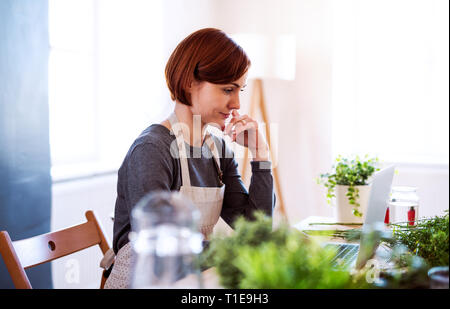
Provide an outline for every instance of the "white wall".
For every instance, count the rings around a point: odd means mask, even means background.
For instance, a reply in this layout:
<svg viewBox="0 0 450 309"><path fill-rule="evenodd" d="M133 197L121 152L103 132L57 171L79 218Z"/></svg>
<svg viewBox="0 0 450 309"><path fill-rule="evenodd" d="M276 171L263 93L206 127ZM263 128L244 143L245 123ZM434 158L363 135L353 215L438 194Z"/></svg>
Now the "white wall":
<svg viewBox="0 0 450 309"><path fill-rule="evenodd" d="M445 210L449 210L449 171L448 166L430 166L420 165L398 164L397 165L398 174L394 176L393 186L412 186L418 188L417 193L420 199L419 208L419 217L432 217L438 215L443 215Z"/></svg>

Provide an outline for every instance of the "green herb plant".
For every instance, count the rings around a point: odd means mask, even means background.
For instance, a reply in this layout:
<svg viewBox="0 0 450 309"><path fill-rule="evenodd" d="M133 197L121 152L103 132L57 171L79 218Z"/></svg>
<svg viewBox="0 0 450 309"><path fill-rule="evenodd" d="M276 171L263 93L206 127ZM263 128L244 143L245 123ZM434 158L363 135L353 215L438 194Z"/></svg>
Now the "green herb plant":
<svg viewBox="0 0 450 309"><path fill-rule="evenodd" d="M392 288L427 288L429 279L426 272L432 267L449 265L449 214L447 209L443 215L427 218L417 220L415 226L400 222L386 225L392 229L390 235L384 232L380 240L391 248L391 263L394 265L389 269L381 273L387 287ZM356 241L360 239L362 231L360 227L355 229L339 230L311 230L306 232L311 235L334 237L342 238L348 241Z"/></svg>
<svg viewBox="0 0 450 309"><path fill-rule="evenodd" d="M447 209L444 215L421 219L417 220L415 225L411 225L401 222L388 224L392 231L390 237L384 237L381 239L393 249L397 245L405 245L411 254L423 258L430 267L441 266L449 266L449 214ZM334 237L342 238L348 241L359 241L361 234L361 228L341 230L337 229L331 230L313 230L307 231L310 235ZM326 226L326 223L321 224Z"/></svg>
<svg viewBox="0 0 450 309"><path fill-rule="evenodd" d="M352 210L354 216L361 217L362 213L358 209L360 205L358 202L359 196L359 190L355 186L368 185L368 180L374 172L380 170L377 166L379 162L378 157L370 158L366 154L362 160L358 155L351 158L345 158L340 155L335 159L335 163L332 167L332 172L320 174L320 175L316 180L318 184L323 184L327 189L327 203L331 204L332 199L335 198L335 189L336 185L344 185L348 186L347 196L350 204L354 206Z"/></svg>
<svg viewBox="0 0 450 309"><path fill-rule="evenodd" d="M449 266L449 214L447 210L445 215L418 220L414 226L399 223L395 224L391 224L394 238L397 242L404 244L413 254L422 257L431 267L440 266Z"/></svg>
<svg viewBox="0 0 450 309"><path fill-rule="evenodd" d="M324 248L304 234L287 226L282 226L272 231L272 221L262 213L256 213L254 221L247 221L241 217L236 221L234 233L227 237L213 237L208 250L204 253L204 267L215 266L219 276L220 282L225 288L262 289L332 288L364 288L368 285L363 274L353 275L341 265L333 264L332 260L335 256L336 250L329 248Z"/></svg>

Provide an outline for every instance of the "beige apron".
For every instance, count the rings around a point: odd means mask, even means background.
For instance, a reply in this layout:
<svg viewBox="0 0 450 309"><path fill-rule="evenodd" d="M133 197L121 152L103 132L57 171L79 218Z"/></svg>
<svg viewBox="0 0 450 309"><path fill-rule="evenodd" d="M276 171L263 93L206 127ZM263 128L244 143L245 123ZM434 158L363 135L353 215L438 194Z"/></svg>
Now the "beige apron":
<svg viewBox="0 0 450 309"><path fill-rule="evenodd" d="M212 153L221 187L197 187L191 186L190 176L189 173L186 148L183 136L182 126L178 125L178 120L174 112L169 118L171 124L172 130L175 135L180 159L182 183L180 190L181 194L190 199L198 209L200 213L200 229L205 239L208 239L220 217L225 190L225 186L222 182L222 173L220 169L220 162L217 148L209 132L206 133L205 141ZM114 266L105 284L105 289L130 288L131 262L131 258L132 250L130 242L119 250L115 259Z"/></svg>

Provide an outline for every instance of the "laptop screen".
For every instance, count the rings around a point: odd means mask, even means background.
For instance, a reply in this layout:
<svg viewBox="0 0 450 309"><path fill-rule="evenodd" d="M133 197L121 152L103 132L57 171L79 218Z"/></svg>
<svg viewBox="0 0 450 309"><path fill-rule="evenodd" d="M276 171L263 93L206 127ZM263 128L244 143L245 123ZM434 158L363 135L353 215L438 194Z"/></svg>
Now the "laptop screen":
<svg viewBox="0 0 450 309"><path fill-rule="evenodd" d="M393 178L395 166L390 166L378 172L374 176L371 188L366 217L365 218L364 225L370 225L374 224L378 222L384 222L385 215Z"/></svg>
<svg viewBox="0 0 450 309"><path fill-rule="evenodd" d="M356 264L356 268L360 268L364 266L367 261L372 257L379 245L381 239L375 239L371 236L366 235L364 232L370 231L371 229L376 227L377 224L383 224L392 183L395 167L396 166L390 166L375 174L373 179L367 212L363 227L363 232L361 236L359 250Z"/></svg>

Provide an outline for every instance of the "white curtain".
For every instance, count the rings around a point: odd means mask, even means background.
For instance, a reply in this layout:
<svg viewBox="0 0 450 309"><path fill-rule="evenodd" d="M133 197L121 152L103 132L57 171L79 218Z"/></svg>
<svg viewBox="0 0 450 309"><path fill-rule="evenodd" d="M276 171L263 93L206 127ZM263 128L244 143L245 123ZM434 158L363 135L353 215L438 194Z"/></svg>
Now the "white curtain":
<svg viewBox="0 0 450 309"><path fill-rule="evenodd" d="M448 165L449 147L449 0L340 0L333 3L333 155L344 153L377 154L382 160L392 162Z"/></svg>
<svg viewBox="0 0 450 309"><path fill-rule="evenodd" d="M130 145L143 129L152 123L161 121L171 106L164 95L166 92L163 56L164 49L163 34L162 0L49 0L49 25L51 50L49 73L50 131L52 163L52 174L55 179L60 179L91 175L118 169Z"/></svg>

